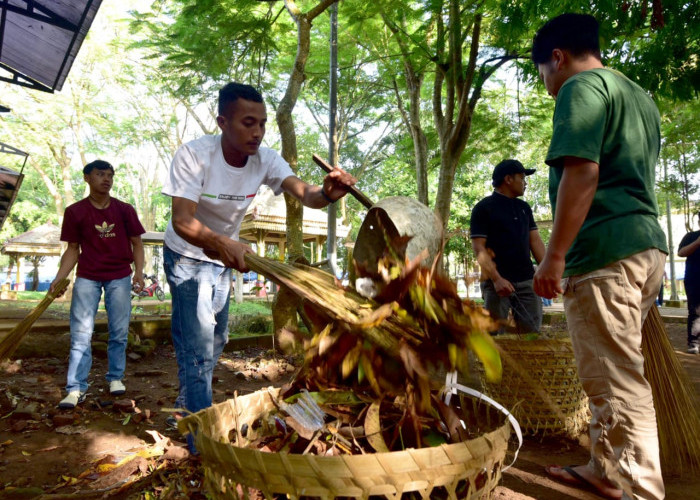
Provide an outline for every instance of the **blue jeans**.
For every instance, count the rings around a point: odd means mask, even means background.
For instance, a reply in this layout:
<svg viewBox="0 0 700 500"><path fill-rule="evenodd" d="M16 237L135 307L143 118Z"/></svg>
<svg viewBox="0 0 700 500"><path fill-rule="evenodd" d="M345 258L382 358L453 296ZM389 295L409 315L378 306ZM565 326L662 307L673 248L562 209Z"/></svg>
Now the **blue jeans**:
<svg viewBox="0 0 700 500"><path fill-rule="evenodd" d="M178 377L181 391L175 404L183 405L190 412L196 412L212 405L212 378L213 370L228 339L228 311L230 294L231 270L220 265L183 256L164 246L164 267L172 298L172 312L171 331L178 367Z"/></svg>
<svg viewBox="0 0 700 500"><path fill-rule="evenodd" d="M70 313L71 345L66 390L69 392L77 390L84 392L88 389L88 376L92 365L91 342L94 329L95 318L103 288L105 293L105 306L108 317L109 338L108 347L108 371L106 377L107 382L122 379L124 375L131 306L130 294L131 288L131 277L127 276L121 279L105 281L95 281L77 277L74 284Z"/></svg>

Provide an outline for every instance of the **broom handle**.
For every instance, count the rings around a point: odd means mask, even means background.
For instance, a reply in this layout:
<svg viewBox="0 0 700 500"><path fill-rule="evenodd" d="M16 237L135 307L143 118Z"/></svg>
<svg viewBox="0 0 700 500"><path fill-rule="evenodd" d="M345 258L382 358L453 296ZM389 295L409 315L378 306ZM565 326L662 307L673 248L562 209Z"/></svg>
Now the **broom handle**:
<svg viewBox="0 0 700 500"><path fill-rule="evenodd" d="M53 291L48 292L39 304L18 324L0 341L0 361L10 357L18 346L21 340L34 323L54 300L59 295L68 287L70 280L65 278L59 281Z"/></svg>
<svg viewBox="0 0 700 500"><path fill-rule="evenodd" d="M365 194L354 186L350 186L348 189L351 194L362 204L369 210L374 204ZM334 168L319 156L313 153L313 158L314 162L326 172L330 173Z"/></svg>

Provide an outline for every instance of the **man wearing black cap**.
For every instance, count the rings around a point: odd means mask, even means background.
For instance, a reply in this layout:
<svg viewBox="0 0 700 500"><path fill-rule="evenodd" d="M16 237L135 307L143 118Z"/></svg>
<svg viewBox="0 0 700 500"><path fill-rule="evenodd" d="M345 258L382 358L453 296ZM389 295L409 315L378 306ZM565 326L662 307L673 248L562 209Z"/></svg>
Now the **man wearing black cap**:
<svg viewBox="0 0 700 500"><path fill-rule="evenodd" d="M485 305L494 319L506 319L511 308L519 332L536 332L540 329L542 318L542 301L534 292L532 282L534 271L531 259L531 254L539 264L546 252L529 205L518 198L524 194L527 184L525 177L534 173L535 169L525 169L518 160L510 159L499 162L492 174L494 193L476 204L471 214L471 236L473 248L485 279L481 285Z"/></svg>

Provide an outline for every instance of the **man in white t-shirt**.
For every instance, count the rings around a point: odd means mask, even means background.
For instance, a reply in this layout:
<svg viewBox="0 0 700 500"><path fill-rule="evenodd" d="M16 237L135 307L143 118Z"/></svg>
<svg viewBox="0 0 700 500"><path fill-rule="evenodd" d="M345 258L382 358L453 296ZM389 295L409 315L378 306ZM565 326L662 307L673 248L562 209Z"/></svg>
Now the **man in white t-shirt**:
<svg viewBox="0 0 700 500"><path fill-rule="evenodd" d="M322 208L344 196L357 179L337 167L323 179L323 186L312 186L296 177L286 161L271 149L260 147L265 131L267 116L262 96L252 86L230 82L219 91L217 124L221 130L221 135L203 137L185 144L175 153L162 193L172 197L172 215L164 235L164 266L172 297L172 336L177 358L180 393L176 404L192 412L211 406L212 400L211 382L213 369L228 338L228 311L230 292L231 268L246 272L245 254L254 252L249 246L238 241L238 233L247 208L263 183L277 194L287 192L309 207Z"/></svg>

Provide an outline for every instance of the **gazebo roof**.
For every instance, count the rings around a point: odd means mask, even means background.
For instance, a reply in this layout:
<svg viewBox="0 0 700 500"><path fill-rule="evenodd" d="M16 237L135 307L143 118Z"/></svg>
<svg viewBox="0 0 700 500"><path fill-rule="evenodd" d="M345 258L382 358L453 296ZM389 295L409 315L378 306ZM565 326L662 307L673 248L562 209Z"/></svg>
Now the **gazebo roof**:
<svg viewBox="0 0 700 500"><path fill-rule="evenodd" d="M244 240L256 242L259 231L264 233L266 242L277 242L286 240L286 207L283 195L275 196L272 190L266 186L262 186L247 211L241 226L239 237ZM326 236L328 227L327 220L327 213L321 210L303 207L303 222L302 229L304 241L314 240L319 236ZM348 226L338 225L336 231L337 237L346 237L350 231Z"/></svg>
<svg viewBox="0 0 700 500"><path fill-rule="evenodd" d="M1 249L3 254L12 254L51 255L61 255L60 228L49 222L48 222L29 231L7 240Z"/></svg>

